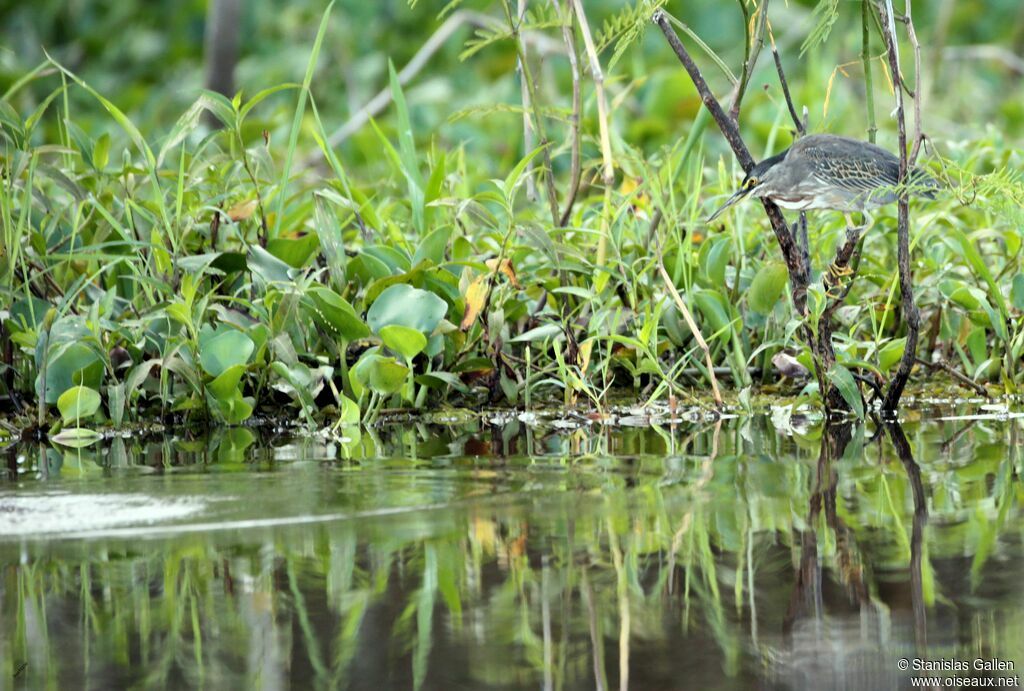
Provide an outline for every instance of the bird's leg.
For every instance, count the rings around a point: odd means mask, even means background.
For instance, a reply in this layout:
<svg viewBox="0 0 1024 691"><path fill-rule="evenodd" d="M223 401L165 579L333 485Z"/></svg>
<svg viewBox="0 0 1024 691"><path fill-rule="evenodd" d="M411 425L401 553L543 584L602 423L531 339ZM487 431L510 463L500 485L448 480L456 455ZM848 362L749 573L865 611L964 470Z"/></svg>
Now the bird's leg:
<svg viewBox="0 0 1024 691"><path fill-rule="evenodd" d="M833 296L833 290L837 288L842 278L853 273L849 266L851 258L863 232L867 228L869 216L867 212L863 212L864 222L861 226L855 225L851 212L845 212L844 216L846 220L846 241L837 251L835 259L829 267L823 280L826 288L826 292L831 297L835 298L840 292Z"/></svg>

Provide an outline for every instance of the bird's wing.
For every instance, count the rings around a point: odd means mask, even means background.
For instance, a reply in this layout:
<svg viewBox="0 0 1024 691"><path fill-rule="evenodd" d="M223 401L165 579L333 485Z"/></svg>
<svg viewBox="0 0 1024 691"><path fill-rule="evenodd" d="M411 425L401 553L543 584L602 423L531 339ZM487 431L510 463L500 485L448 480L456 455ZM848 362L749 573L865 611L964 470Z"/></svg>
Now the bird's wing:
<svg viewBox="0 0 1024 691"><path fill-rule="evenodd" d="M869 150L851 148L847 151L828 150L820 146L810 145L804 151L815 176L829 184L857 192L871 192L894 187L898 184L899 165L897 159L884 156Z"/></svg>

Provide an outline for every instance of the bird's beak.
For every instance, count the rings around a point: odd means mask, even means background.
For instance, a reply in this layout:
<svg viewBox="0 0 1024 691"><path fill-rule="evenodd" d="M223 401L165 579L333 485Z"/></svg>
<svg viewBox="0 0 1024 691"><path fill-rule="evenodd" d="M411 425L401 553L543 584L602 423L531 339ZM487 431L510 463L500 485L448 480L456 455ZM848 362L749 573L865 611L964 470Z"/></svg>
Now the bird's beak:
<svg viewBox="0 0 1024 691"><path fill-rule="evenodd" d="M754 188L752 187L746 189L742 188L738 190L720 207L709 217L706 222L711 223L729 208L749 195Z"/></svg>

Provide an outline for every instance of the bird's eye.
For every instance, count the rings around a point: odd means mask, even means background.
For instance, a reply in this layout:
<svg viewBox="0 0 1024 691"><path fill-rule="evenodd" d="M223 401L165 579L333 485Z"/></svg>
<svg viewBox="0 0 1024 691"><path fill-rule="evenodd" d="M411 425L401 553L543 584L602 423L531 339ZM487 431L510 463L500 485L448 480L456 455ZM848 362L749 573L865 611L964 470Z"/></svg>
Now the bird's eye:
<svg viewBox="0 0 1024 691"><path fill-rule="evenodd" d="M745 187L747 189L751 189L756 186L759 182L757 178L752 177L747 180Z"/></svg>

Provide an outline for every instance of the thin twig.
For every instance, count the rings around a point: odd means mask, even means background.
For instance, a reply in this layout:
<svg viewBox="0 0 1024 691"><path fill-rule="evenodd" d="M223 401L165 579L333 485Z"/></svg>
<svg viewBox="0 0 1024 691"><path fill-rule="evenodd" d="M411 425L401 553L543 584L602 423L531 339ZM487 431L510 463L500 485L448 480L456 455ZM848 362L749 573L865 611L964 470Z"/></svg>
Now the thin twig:
<svg viewBox="0 0 1024 691"><path fill-rule="evenodd" d="M524 138L524 155L528 154L536 148L535 133L530 114L531 107L530 92L525 79L520 79ZM531 160L526 169L532 172L526 176L526 196L531 201L537 201L537 194L536 181L532 173L535 161ZM523 21L526 13L527 0L518 0L517 15L517 20L520 25ZM526 57L526 47L524 43L519 47L522 55ZM518 65L521 74L523 69L522 61ZM518 40L522 43L521 35L518 35Z"/></svg>
<svg viewBox="0 0 1024 691"><path fill-rule="evenodd" d="M800 136L806 135L806 128L799 116L793 102L778 50L771 27L769 22L767 28L772 53L783 94L789 111L797 131Z"/></svg>
<svg viewBox="0 0 1024 691"><path fill-rule="evenodd" d="M961 384L986 398L991 398L988 390L981 384L973 380L961 373L945 362L930 362L918 357L914 360L919 364L933 370L938 369L944 371Z"/></svg>
<svg viewBox="0 0 1024 691"><path fill-rule="evenodd" d="M557 224L559 220L557 193L555 188L549 141L546 135L536 84L525 53L525 43L522 39L518 22L513 16L508 0L503 0L502 4L515 45L520 66L521 77L529 92L529 98L532 107L534 126L540 140L541 153L544 165L544 179L548 202L552 218L552 223Z"/></svg>
<svg viewBox="0 0 1024 691"><path fill-rule="evenodd" d="M920 315L914 300L909 247L909 204L906 188L910 166L908 158L906 129L902 82L892 0L885 0L880 6L881 20L890 69L894 83L898 137L899 162L897 247L899 281L904 315L907 325L907 341L896 372L889 385L882 407L884 413L894 415L916 358L916 349L920 323ZM912 35L912 21L909 14L910 0L907 0L907 26Z"/></svg>
<svg viewBox="0 0 1024 691"><path fill-rule="evenodd" d="M718 385L713 362L709 348L691 314L686 304L682 299L664 265L660 241L657 232L662 216L660 209L655 209L651 220L649 236L653 238L658 269L665 286L683 317L690 331L704 355L708 376L712 389L712 395L717 405L721 407L723 402Z"/></svg>
<svg viewBox="0 0 1024 691"><path fill-rule="evenodd" d="M570 119L571 127L571 158L570 185L566 195L564 210L562 212L559 225L564 226L568 223L580 186L582 174L581 155L581 129L582 113L581 80L573 21L573 15L571 11L567 18L563 19L562 32L572 79L572 114ZM562 10L559 0L550 0L561 16Z"/></svg>
<svg viewBox="0 0 1024 691"><path fill-rule="evenodd" d="M755 16L752 20L746 6L746 0L738 0L744 15L745 29L745 54L740 79L730 111L730 116L734 121L738 121L741 104L749 84L755 66L764 42L764 36L767 20L767 10L768 0L764 0L754 11ZM754 21L758 22L752 32L751 25Z"/></svg>
<svg viewBox="0 0 1024 691"><path fill-rule="evenodd" d="M865 82L866 108L868 122L867 133L868 139L871 143L875 143L877 130L875 115L871 64L869 20L869 0L862 0L862 47L861 58L863 67Z"/></svg>

